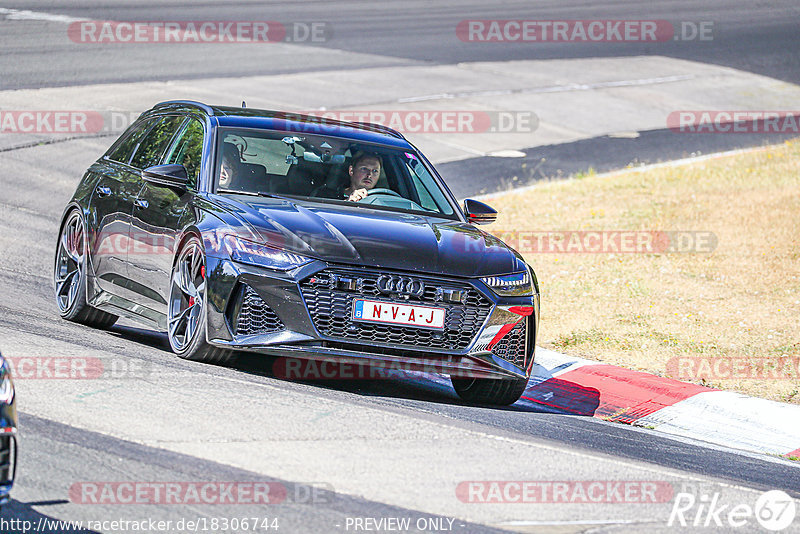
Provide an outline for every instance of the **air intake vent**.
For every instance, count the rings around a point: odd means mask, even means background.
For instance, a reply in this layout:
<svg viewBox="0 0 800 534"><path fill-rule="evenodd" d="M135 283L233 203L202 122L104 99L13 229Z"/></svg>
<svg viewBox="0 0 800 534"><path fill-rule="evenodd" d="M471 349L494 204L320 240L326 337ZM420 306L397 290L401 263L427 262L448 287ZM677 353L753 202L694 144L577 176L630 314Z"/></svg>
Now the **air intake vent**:
<svg viewBox="0 0 800 534"><path fill-rule="evenodd" d="M285 330L285 326L275 313L251 287L243 284L238 291L238 299L242 306L236 306L240 309L234 321L235 329L235 335L250 335L265 334Z"/></svg>
<svg viewBox="0 0 800 534"><path fill-rule="evenodd" d="M516 326L500 339L492 349L492 353L501 358L521 368L525 368L527 329L528 319L526 318L519 322Z"/></svg>

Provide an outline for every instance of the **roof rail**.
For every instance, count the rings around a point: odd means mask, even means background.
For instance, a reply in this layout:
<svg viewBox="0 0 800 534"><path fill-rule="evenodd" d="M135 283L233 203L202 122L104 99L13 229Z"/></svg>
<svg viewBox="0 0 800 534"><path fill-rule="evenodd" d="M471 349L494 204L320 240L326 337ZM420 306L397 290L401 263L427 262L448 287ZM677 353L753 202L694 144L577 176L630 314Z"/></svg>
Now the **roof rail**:
<svg viewBox="0 0 800 534"><path fill-rule="evenodd" d="M195 101L189 100L172 100L159 103L154 106L154 109L164 107L175 105L184 105L189 106L196 107L201 109L211 116L215 115L214 114L214 110L209 106L203 103Z"/></svg>

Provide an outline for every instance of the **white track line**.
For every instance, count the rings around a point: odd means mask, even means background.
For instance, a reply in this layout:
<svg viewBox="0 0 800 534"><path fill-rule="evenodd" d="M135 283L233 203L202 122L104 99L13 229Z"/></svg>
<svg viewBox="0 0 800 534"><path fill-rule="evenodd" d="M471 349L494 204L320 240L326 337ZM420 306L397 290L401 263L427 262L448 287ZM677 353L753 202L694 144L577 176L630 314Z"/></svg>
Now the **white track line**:
<svg viewBox="0 0 800 534"><path fill-rule="evenodd" d="M5 15L5 20L16 20L41 21L67 23L80 22L88 19L83 18L76 18L65 15L42 12L4 8L0 8L0 15Z"/></svg>

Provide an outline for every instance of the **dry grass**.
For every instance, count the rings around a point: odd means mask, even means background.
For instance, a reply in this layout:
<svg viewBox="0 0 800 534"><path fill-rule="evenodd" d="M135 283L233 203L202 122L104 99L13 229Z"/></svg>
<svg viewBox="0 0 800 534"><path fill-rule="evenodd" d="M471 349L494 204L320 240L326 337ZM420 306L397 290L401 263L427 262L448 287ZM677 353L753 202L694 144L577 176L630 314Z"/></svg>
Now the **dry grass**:
<svg viewBox="0 0 800 534"><path fill-rule="evenodd" d="M520 250L538 273L542 295L542 325L540 345L564 352L669 377L667 362L673 357L733 358L755 364L767 357L800 357L800 142L796 141L762 150L684 165L547 183L525 191L497 195L486 200L501 213L496 224L487 228L498 236L506 231L635 230L662 230L711 231L719 238L713 253L613 254L540 253ZM777 373L782 378L760 379L723 379L710 375L691 380L715 387L800 404L800 377Z"/></svg>

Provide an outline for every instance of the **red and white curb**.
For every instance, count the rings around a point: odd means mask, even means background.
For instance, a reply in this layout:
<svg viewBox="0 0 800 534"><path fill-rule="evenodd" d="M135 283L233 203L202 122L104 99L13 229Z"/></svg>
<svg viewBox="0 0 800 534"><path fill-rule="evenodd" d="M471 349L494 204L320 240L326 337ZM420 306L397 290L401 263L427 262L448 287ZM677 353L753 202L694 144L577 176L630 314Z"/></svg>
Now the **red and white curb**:
<svg viewBox="0 0 800 534"><path fill-rule="evenodd" d="M723 391L562 354L537 347L533 373L522 399L560 411L651 428L664 433L696 439L733 448L786 456L800 456L800 406L751 397L741 394Z"/></svg>

